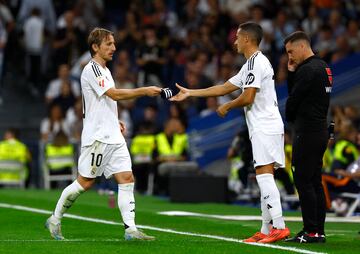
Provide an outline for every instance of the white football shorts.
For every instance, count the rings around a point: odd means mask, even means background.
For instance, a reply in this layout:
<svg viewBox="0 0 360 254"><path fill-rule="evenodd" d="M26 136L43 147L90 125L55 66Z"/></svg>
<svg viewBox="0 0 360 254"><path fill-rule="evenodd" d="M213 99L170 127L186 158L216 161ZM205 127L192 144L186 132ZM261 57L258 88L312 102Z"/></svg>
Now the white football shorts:
<svg viewBox="0 0 360 254"><path fill-rule="evenodd" d="M110 178L113 174L128 171L132 171L132 166L131 159L126 143L120 144L108 144L96 141L91 145L82 147L78 162L78 170L80 175L87 178L95 178L104 174L105 178Z"/></svg>
<svg viewBox="0 0 360 254"><path fill-rule="evenodd" d="M253 156L254 164L255 168L259 166L267 165L273 163L274 163L275 169L285 167L285 163L284 140L284 134L265 134L262 132L255 132L250 139L251 140Z"/></svg>

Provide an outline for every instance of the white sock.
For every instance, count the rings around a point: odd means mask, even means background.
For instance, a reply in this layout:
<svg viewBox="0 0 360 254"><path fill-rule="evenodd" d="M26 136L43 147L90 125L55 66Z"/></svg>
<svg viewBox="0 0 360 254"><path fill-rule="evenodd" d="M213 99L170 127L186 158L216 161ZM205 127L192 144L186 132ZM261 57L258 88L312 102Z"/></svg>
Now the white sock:
<svg viewBox="0 0 360 254"><path fill-rule="evenodd" d="M261 195L261 204L262 218L262 222L261 233L268 235L270 232L270 226L271 216L263 200L263 198Z"/></svg>
<svg viewBox="0 0 360 254"><path fill-rule="evenodd" d="M134 183L127 183L125 184L119 184L118 187L118 206L120 210L124 224L125 224L125 228L130 227L128 228L136 229L135 220L135 209L134 188Z"/></svg>
<svg viewBox="0 0 360 254"><path fill-rule="evenodd" d="M69 209L80 194L84 192L84 188L79 184L77 180L75 180L75 181L64 189L58 201L54 212L52 217L56 222L60 222L65 212Z"/></svg>
<svg viewBox="0 0 360 254"><path fill-rule="evenodd" d="M273 226L278 229L284 229L285 225L284 220L282 214L282 210L280 198L280 194L275 182L274 177L272 174L259 174L261 175L256 175L256 178L260 189L262 200L264 203L270 214L273 221Z"/></svg>

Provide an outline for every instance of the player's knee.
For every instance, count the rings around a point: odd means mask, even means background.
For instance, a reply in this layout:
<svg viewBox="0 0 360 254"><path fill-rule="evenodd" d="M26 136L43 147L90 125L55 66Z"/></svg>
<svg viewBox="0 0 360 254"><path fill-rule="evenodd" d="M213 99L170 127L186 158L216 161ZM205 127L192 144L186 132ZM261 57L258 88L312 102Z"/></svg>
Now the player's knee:
<svg viewBox="0 0 360 254"><path fill-rule="evenodd" d="M118 183L130 183L134 182L134 178L132 172L123 172L118 174L115 176L115 180L116 179Z"/></svg>
<svg viewBox="0 0 360 254"><path fill-rule="evenodd" d="M95 179L86 178L79 175L77 179L78 183L83 187L85 191L89 190L93 185L95 181Z"/></svg>

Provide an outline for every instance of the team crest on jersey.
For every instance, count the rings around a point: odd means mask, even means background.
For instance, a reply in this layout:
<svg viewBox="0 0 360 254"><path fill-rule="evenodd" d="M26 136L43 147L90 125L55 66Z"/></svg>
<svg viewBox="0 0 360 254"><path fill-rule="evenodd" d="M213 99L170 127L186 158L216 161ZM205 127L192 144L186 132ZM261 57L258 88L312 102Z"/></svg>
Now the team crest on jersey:
<svg viewBox="0 0 360 254"><path fill-rule="evenodd" d="M245 83L245 85L249 85L253 83L255 79L255 78L254 74L250 73L249 73L246 78Z"/></svg>
<svg viewBox="0 0 360 254"><path fill-rule="evenodd" d="M97 76L98 83L100 87L104 87L105 83L104 78L103 76L99 76L98 78Z"/></svg>

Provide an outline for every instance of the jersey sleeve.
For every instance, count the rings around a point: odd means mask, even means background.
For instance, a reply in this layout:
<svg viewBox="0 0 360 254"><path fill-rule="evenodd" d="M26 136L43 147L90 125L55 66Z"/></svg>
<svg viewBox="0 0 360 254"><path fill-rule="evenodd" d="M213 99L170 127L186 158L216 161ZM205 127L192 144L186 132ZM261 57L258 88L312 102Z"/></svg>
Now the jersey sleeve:
<svg viewBox="0 0 360 254"><path fill-rule="evenodd" d="M234 85L240 88L243 86L242 78L241 73L241 69L235 76L231 77L228 81Z"/></svg>
<svg viewBox="0 0 360 254"><path fill-rule="evenodd" d="M112 87L113 87L109 81L107 79L105 75L96 64L91 64L89 65L85 74L86 79L91 87L96 93L99 97L103 95L106 91Z"/></svg>
<svg viewBox="0 0 360 254"><path fill-rule="evenodd" d="M244 78L244 89L252 87L255 88L260 89L261 87L261 82L264 70L260 62L259 63L259 58L255 58L255 57L251 59L250 58L247 64L245 73Z"/></svg>

